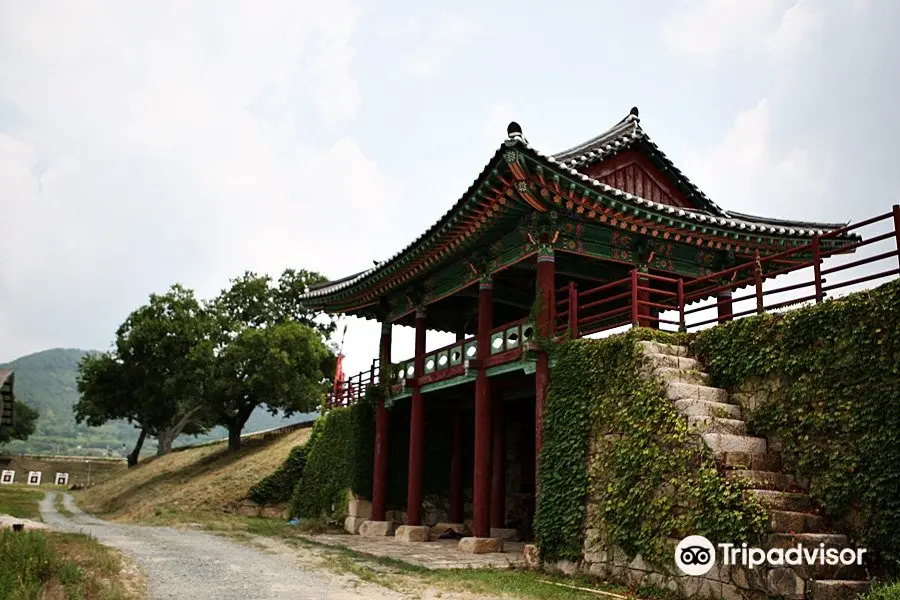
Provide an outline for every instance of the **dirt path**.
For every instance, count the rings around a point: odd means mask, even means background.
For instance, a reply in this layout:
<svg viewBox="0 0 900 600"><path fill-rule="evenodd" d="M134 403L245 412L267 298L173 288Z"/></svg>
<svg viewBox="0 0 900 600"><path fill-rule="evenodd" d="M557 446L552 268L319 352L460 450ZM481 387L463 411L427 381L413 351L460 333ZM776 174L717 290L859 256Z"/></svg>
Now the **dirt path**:
<svg viewBox="0 0 900 600"><path fill-rule="evenodd" d="M263 551L201 531L112 523L92 517L76 507L70 495L64 494L64 506L76 516L70 519L55 509L56 492L48 492L40 505L42 520L58 530L88 533L107 545L117 548L136 563L148 578L148 587L152 600L175 599L204 600L279 600L283 599L338 600L398 600L432 595L419 592L408 596L360 580L352 576L342 576L314 569L294 553Z"/></svg>

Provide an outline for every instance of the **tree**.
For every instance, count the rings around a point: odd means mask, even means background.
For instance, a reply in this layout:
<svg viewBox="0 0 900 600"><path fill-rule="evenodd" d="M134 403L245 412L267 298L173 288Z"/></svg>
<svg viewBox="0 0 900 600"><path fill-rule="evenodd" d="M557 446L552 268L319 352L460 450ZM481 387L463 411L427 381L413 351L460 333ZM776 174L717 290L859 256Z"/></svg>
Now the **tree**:
<svg viewBox="0 0 900 600"><path fill-rule="evenodd" d="M13 410L14 418L13 425L0 427L0 445L6 444L14 440L25 440L34 433L39 415L38 411L24 403L14 399Z"/></svg>
<svg viewBox="0 0 900 600"><path fill-rule="evenodd" d="M159 456L168 453L175 438L181 433L199 434L213 426L206 410L207 378L213 358L212 341L215 337L214 322L196 299L193 292L176 284L164 295L150 295L149 303L132 312L116 333L115 350L100 355L86 356L79 365L78 388L81 398L74 408L77 423L87 422L89 426L98 426L110 420L125 419L140 429L141 433L134 450L129 456L129 465L135 465L146 436L157 437Z"/></svg>
<svg viewBox="0 0 900 600"><path fill-rule="evenodd" d="M305 271L286 270L275 285L269 276L248 272L231 281L231 286L208 304L208 310L215 315L218 337L212 352L215 356L209 399L210 410L216 415L216 422L228 428L230 452L239 449L241 431L255 408L263 405L274 415L281 409L287 415L315 410L327 388L328 373L333 372L336 356L324 345L336 325L324 315L307 310L299 298L309 284L326 280L320 275Z"/></svg>

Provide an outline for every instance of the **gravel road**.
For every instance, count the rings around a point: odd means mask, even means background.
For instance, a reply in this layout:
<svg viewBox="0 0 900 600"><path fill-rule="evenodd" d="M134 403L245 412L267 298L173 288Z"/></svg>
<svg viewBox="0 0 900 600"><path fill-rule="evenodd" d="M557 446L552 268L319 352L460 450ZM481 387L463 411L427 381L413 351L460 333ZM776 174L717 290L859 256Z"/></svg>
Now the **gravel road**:
<svg viewBox="0 0 900 600"><path fill-rule="evenodd" d="M43 521L58 530L88 533L107 545L118 549L135 562L147 577L151 600L175 599L198 600L279 600L283 599L348 600L366 599L395 600L405 597L382 588L322 571L312 571L287 556L268 553L205 532L164 527L129 525L107 522L90 516L76 507L70 495L64 494L64 506L76 516L70 519L55 509L56 492L48 492L39 506Z"/></svg>

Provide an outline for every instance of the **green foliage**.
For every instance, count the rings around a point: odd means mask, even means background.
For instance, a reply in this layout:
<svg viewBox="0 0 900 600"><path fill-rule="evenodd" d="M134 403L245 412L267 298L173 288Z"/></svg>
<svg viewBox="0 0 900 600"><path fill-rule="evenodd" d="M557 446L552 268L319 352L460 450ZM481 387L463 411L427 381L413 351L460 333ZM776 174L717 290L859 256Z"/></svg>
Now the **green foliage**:
<svg viewBox="0 0 900 600"><path fill-rule="evenodd" d="M539 475L540 497L534 526L544 559L580 559L586 527L597 531L603 544L618 546L631 555L641 554L649 563L670 560L666 539L697 533L713 540L742 541L761 531L764 516L759 506L742 501L740 487L722 477L709 450L695 439L657 381L644 378L645 359L635 341L650 337L671 343L681 338L638 330L600 340L580 339L563 343L554 350L554 365L544 416L544 426ZM588 498L592 507L591 515L585 515Z"/></svg>
<svg viewBox="0 0 900 600"><path fill-rule="evenodd" d="M8 426L0 427L0 445L6 444L13 440L25 440L35 432L37 420L39 416L38 411L25 404L14 399L13 409L14 421L12 426Z"/></svg>
<svg viewBox="0 0 900 600"><path fill-rule="evenodd" d="M1 530L0 536L0 598L16 598L24 600L39 597L42 587L54 577L61 567L60 559L45 535L38 531L27 531L14 533L9 530Z"/></svg>
<svg viewBox="0 0 900 600"><path fill-rule="evenodd" d="M883 557L887 568L900 571L900 447L897 443L897 433L900 429L900 280L876 288L777 316L767 315L740 320L699 333L691 346L705 364L716 385L734 389L752 382L753 378L777 378L782 383L778 393L770 394L752 414L749 423L755 433L782 438L784 465L798 476L811 479L811 495L834 521L843 522L856 542Z"/></svg>
<svg viewBox="0 0 900 600"><path fill-rule="evenodd" d="M290 500L294 489L300 480L307 462L309 447L306 443L293 448L280 467L251 488L249 492L249 498L257 504L262 505L276 504Z"/></svg>
<svg viewBox="0 0 900 600"><path fill-rule="evenodd" d="M900 583L896 582L878 582L871 585L869 592L859 597L859 600L900 600Z"/></svg>
<svg viewBox="0 0 900 600"><path fill-rule="evenodd" d="M325 515L338 519L346 515L348 490L365 495L370 494L372 487L372 457L374 438L374 411L370 404L364 402L350 407L333 409L317 420L306 444L308 448L307 462L300 480L294 489L291 501L291 512L294 517L317 518Z"/></svg>

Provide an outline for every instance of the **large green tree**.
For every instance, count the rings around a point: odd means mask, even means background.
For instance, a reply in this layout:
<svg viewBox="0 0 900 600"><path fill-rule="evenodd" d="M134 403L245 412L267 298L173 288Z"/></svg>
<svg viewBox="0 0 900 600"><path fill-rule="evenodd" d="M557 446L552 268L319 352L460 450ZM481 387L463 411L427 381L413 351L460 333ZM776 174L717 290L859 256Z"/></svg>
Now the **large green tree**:
<svg viewBox="0 0 900 600"><path fill-rule="evenodd" d="M335 364L335 355L326 345L329 336L335 327L334 322L326 316L307 310L301 302L300 295L312 283L324 281L323 276L305 271L286 270L276 283L269 276L248 272L230 282L230 286L208 304L209 312L215 315L217 336L212 352L216 357L211 369L208 406L218 423L229 430L229 450L234 451L240 447L240 435L247 420L256 408L262 406L273 414L282 411L288 416L296 412L312 412L319 406Z"/></svg>
<svg viewBox="0 0 900 600"><path fill-rule="evenodd" d="M77 421L96 427L110 420L126 419L140 429L141 435L129 458L129 465L135 464L143 442L148 435L157 438L159 455L168 453L176 437L181 433L196 434L204 432L212 426L211 414L206 411L208 376L213 361L212 342L215 338L214 321L196 298L193 291L176 284L165 295L152 294L147 304L133 311L117 331L114 349L107 353L84 357L80 364L77 384L81 397L73 409Z"/></svg>
<svg viewBox="0 0 900 600"><path fill-rule="evenodd" d="M12 426L0 426L0 445L6 444L14 440L26 440L30 435L34 433L39 412L24 403L14 399L13 411L14 417Z"/></svg>

